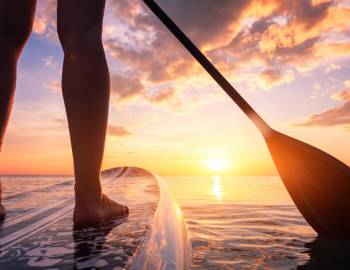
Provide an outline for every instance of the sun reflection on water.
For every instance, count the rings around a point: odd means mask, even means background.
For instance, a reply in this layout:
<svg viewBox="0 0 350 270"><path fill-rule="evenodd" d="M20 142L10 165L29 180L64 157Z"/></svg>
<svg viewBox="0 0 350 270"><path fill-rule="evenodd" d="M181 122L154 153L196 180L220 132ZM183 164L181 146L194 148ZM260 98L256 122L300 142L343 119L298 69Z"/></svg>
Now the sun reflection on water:
<svg viewBox="0 0 350 270"><path fill-rule="evenodd" d="M213 184L212 191L217 200L221 200L222 198L221 180L221 177L219 176L214 176L213 180Z"/></svg>

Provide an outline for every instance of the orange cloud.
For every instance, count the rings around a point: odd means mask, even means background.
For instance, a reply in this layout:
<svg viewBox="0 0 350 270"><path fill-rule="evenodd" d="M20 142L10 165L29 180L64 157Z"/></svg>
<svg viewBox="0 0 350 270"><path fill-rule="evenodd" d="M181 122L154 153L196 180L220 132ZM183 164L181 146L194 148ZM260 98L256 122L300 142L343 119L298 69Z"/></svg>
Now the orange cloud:
<svg viewBox="0 0 350 270"><path fill-rule="evenodd" d="M344 90L340 92L331 96L332 99L340 101L345 101L350 100L350 90Z"/></svg>
<svg viewBox="0 0 350 270"><path fill-rule="evenodd" d="M292 66L301 72L305 70L309 70L317 67L322 60L331 59L340 56L348 56L350 49L348 39L348 26L350 23L349 9L339 5L334 1L269 1L269 6L260 12L257 6L262 5L267 1L252 1L252 6L247 9L247 14L255 18L252 23L245 25L229 44L220 48L216 48L210 52L211 56L224 67L230 69L234 69L238 71L246 66L274 66L280 68L284 68L288 66ZM344 42L332 41L332 37L336 34L339 40L344 39ZM260 16L263 12L264 16Z"/></svg>
<svg viewBox="0 0 350 270"><path fill-rule="evenodd" d="M331 108L320 113L311 115L306 121L297 124L297 126L332 126L343 125L350 126L350 90L348 89L337 94L332 96L332 98L337 100L344 101L344 103L333 108Z"/></svg>

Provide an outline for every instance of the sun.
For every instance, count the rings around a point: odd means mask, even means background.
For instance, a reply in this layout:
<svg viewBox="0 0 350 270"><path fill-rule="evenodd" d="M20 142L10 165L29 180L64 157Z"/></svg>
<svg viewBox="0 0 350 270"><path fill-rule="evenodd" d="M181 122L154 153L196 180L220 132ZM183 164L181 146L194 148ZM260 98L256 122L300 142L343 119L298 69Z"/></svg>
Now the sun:
<svg viewBox="0 0 350 270"><path fill-rule="evenodd" d="M229 167L229 161L224 159L218 158L210 158L212 159L205 160L205 164L206 168L210 170L211 171L215 172L219 172L223 171Z"/></svg>

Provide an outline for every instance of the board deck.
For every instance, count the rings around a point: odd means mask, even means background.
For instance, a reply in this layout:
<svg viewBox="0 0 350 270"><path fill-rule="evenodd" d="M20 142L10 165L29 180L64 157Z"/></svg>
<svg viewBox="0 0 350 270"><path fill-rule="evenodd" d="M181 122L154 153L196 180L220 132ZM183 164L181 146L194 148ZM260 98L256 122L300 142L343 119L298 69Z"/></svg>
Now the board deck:
<svg viewBox="0 0 350 270"><path fill-rule="evenodd" d="M143 169L128 167L121 167L104 171L102 174L104 190L109 197L129 207L130 211L129 217L103 223L98 226L82 229L73 230L72 215L74 206L73 187L74 181L65 181L60 184L56 183L45 188L35 188L27 192L18 192L5 198L4 204L8 210L8 216L0 226L0 261L1 269L92 269L124 269L130 267L148 238L152 230L152 225L158 205L160 196L160 189L157 179L150 173Z"/></svg>

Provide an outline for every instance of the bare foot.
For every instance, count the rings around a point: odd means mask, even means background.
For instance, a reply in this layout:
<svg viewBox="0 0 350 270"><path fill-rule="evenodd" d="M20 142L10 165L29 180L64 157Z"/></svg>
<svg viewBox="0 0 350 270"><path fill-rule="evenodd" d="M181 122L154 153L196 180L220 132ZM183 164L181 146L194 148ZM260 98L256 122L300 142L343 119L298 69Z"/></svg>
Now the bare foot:
<svg viewBox="0 0 350 270"><path fill-rule="evenodd" d="M129 210L127 207L117 203L106 196L103 193L101 199L96 202L89 200L85 201L77 199L76 198L76 202L74 211L73 216L74 227L79 228L97 225L102 221L109 219L113 219L125 217L129 214Z"/></svg>

